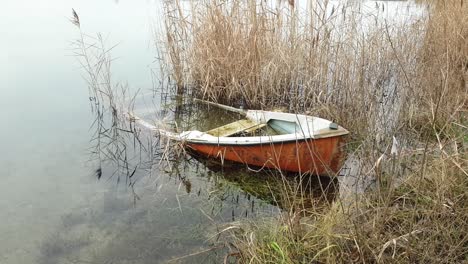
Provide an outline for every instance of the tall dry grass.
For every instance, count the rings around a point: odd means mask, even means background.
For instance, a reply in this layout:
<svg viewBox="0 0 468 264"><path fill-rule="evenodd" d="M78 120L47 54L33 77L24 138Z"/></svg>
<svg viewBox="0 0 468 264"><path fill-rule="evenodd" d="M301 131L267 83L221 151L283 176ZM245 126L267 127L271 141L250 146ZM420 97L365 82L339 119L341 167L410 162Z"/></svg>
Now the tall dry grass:
<svg viewBox="0 0 468 264"><path fill-rule="evenodd" d="M250 108L267 108L284 107L293 112L310 112L336 121L360 135L374 134L376 130L389 126L394 129L397 125L394 121L406 99L422 92L417 64L419 47L425 36L424 20L416 22L410 27L394 28L381 21L355 12L359 7L344 5L331 11L327 1L310 1L306 10L299 11L286 4L275 6L262 1L203 1L184 6L176 1L167 3L166 31L167 55L166 60L170 66L172 76L179 87L191 88L199 97L234 104L242 101ZM362 19L371 26L366 30L362 30ZM379 120L385 120L388 124L379 124Z"/></svg>
<svg viewBox="0 0 468 264"><path fill-rule="evenodd" d="M418 52L419 57L418 64L420 90L418 89L414 100L420 102L418 110L420 117L429 114L422 122L437 125L438 129L446 129L450 121L460 120L466 114L468 90L467 86L468 72L468 47L467 43L468 35L468 18L467 14L468 8L467 4L462 1L434 1L429 7L429 17L426 27L425 36L422 49ZM434 116L434 112L438 112L438 116ZM415 108L411 114L418 115L414 113Z"/></svg>
<svg viewBox="0 0 468 264"><path fill-rule="evenodd" d="M468 261L467 212L468 168L466 146L468 139L467 103L468 95L468 4L463 1L422 1L423 16L398 22L382 19L386 5L376 3L373 12L366 12L359 2L352 1L331 8L331 1L308 1L305 7L261 1L207 1L192 2L165 1L165 55L166 68L180 91L192 93L202 98L234 105L242 103L251 108L271 109L281 107L291 112L308 113L336 121L351 131L353 144L349 146L360 165L359 175L367 175L375 180L376 188L362 194L330 202L329 210L311 208L289 211L280 218L236 226L234 235L238 261L251 263L312 263L386 262L457 263ZM396 151L389 154L393 136L401 142Z"/></svg>
<svg viewBox="0 0 468 264"><path fill-rule="evenodd" d="M409 180L394 190L386 189L382 193L370 192L363 196L361 201L343 209L341 202L336 202L325 212L313 214L296 222L288 222L288 216L273 220L268 219L261 222L249 223L238 226L235 233L235 245L242 263L413 263L463 263L467 261L468 237L466 230L468 194L467 189L467 176L458 169L443 160L438 159L431 162L430 170L421 182L418 174L411 175Z"/></svg>

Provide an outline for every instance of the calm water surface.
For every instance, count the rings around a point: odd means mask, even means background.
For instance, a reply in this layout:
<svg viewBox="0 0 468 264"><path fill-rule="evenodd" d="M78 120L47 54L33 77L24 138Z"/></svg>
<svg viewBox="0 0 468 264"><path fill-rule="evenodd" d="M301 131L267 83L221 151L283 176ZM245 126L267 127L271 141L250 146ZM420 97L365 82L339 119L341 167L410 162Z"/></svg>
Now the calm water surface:
<svg viewBox="0 0 468 264"><path fill-rule="evenodd" d="M172 260L189 263L221 262L225 254L216 235L227 224L240 219L276 214L281 210L272 204L268 195L270 191L256 187L272 183L264 174L257 175L252 181L252 175L234 168L223 173L192 158L175 165L176 171L151 164L140 164L134 176L136 183L132 190L119 175L112 176L112 163L104 165L102 179L98 180L95 173L100 164L91 153L93 132L90 128L94 118L90 110L88 88L80 75L83 73L74 57L70 42L78 37L77 29L68 21L73 7L80 15L83 31L91 35L101 31L109 46L119 44L111 53L115 59L112 72L114 80L128 83L130 89L150 92L153 87L151 72L155 65L152 31L152 25L158 24L160 1L131 1L51 0L46 2L18 0L4 2L0 11L0 116L1 120L0 185L0 263L158 263Z"/></svg>
<svg viewBox="0 0 468 264"><path fill-rule="evenodd" d="M81 77L82 72L72 54L70 42L78 37L76 28L68 21L73 7L80 15L83 31L90 34L101 32L109 45L118 44L114 51L113 76L116 81L128 82L131 89L152 90L151 74L155 53L152 49L151 26L158 11L158 2L144 1L54 1L47 2L29 1L5 1L0 12L0 51L0 115L2 122L0 133L1 142L0 163L1 186L0 199L0 263L158 263L215 247L216 233L220 223L229 222L256 212L275 213L278 209L246 193L237 185L194 161L183 170L186 180L182 181L179 177L154 169L152 173L137 172L138 181L134 189L139 201L131 189L111 175L112 169L107 166L100 181L94 176L99 164L89 155L90 141L93 132L90 128L94 117L90 111L87 86ZM189 258L180 259L179 262L191 262L218 261L218 253L214 251Z"/></svg>

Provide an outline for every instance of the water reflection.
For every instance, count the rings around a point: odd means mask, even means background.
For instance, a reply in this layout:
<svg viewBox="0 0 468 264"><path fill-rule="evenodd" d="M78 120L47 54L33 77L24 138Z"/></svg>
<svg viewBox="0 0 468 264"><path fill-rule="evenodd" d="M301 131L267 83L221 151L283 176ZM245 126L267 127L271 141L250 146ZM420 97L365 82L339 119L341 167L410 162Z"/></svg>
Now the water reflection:
<svg viewBox="0 0 468 264"><path fill-rule="evenodd" d="M195 253L204 252L178 261L197 263L221 262L224 257L217 234L225 223L240 219L251 218L261 215L275 215L280 211L266 195L259 194L256 186L271 184L267 179L256 185L243 184L246 180L256 179L255 173L240 172L245 178L238 180L234 170L231 178L227 172L212 171L202 163L188 156L181 160L171 157L164 157L158 139L141 130L137 138L133 134L122 131L121 156L106 151L98 160L94 155L90 158L86 149L91 146L89 127L95 117L90 116L88 95L85 82L81 79L79 66L71 55L70 40L75 39L77 33L68 20L72 6L82 17L86 33L100 32L109 37L109 45L119 43L113 54L119 59L113 61L113 78L130 82L132 89L151 90L148 65L152 63L154 54L148 49L149 33L148 17L144 15L148 10L155 11L150 15L158 18L159 1L120 1L117 6L111 1L52 1L45 3L34 1L5 1L0 26L3 40L0 45L5 52L5 63L0 64L3 73L0 77L2 95L0 99L0 114L7 123L0 132L2 139L1 165L4 189L0 201L2 211L0 263L157 263ZM157 96L143 96L148 103L134 106L153 118L166 117L168 126L175 125L176 115L194 119L193 125L207 123L211 116L192 116L188 110L161 109L161 105L174 102ZM114 157L124 158L126 154L127 162L116 163ZM177 126L181 129L189 123L178 122ZM132 129L122 125L122 129Z"/></svg>
<svg viewBox="0 0 468 264"><path fill-rule="evenodd" d="M334 200L339 188L339 184L337 178L322 177L310 175L302 175L295 173L279 172L275 170L265 169L254 171L245 165L227 161L222 162L215 160L206 158L194 152L188 154L204 165L211 174L217 174L221 176L222 180L232 185L238 186L244 193L248 197L252 196L279 208L286 211L291 210L295 211L302 210L306 213L311 208L322 203L328 203ZM231 199L239 200L239 194L233 194ZM252 201L251 211L254 212L254 201ZM245 217L250 213L245 210Z"/></svg>
<svg viewBox="0 0 468 264"><path fill-rule="evenodd" d="M177 178L187 193L191 193L193 189L192 181L193 175L205 178L212 184L208 187L216 188L220 186L235 185L246 195L248 201L252 196L273 206L277 206L281 209L289 210L300 205L305 210L320 202L328 202L333 200L338 187L338 180L330 178L296 174L252 167L232 162L209 159L187 149L176 151L167 150L176 148L172 142L161 142L165 139L156 137L159 144L152 144L153 148L151 158L156 168L162 170L170 177ZM177 132L192 130L206 131L222 125L240 119L238 114L185 99L178 98L174 100L165 101L160 111L150 110L146 107L142 107L143 111L138 111L140 104L136 101L134 110L139 116ZM239 202L239 190L231 194L221 193L219 200L231 199L231 202ZM211 193L219 193L219 190L212 190ZM165 123L157 122L164 119ZM140 137L139 142L145 140ZM245 211L244 216L250 213ZM251 209L253 213L253 204Z"/></svg>
<svg viewBox="0 0 468 264"><path fill-rule="evenodd" d="M216 161L203 158L188 152L167 152L167 147L173 147L169 143L144 131L138 131L138 140L130 136L126 136L126 156L125 163L115 155L108 154L93 156L100 158L95 164L102 169L100 179L122 191L96 194L100 204L92 207L79 207L62 217L61 225L41 244L41 256L38 263L84 262L89 263L149 263L170 261L176 263L218 263L223 261L228 249L225 245L226 239L222 230L234 221L277 215L283 211L291 210L305 212L311 207L326 203L334 198L337 188L337 182L329 179L312 177L302 178L297 175L283 175L275 171L253 172L241 164L227 163L222 166ZM149 108L135 100L135 111L160 120L164 120L164 124L175 130L197 129L206 130L237 118L234 114L202 105L189 103L181 104L169 99L163 102L158 110ZM129 189L133 192L130 199L123 199L119 192L128 192ZM125 171L118 168L129 168L130 174ZM122 123L119 128L131 126Z"/></svg>

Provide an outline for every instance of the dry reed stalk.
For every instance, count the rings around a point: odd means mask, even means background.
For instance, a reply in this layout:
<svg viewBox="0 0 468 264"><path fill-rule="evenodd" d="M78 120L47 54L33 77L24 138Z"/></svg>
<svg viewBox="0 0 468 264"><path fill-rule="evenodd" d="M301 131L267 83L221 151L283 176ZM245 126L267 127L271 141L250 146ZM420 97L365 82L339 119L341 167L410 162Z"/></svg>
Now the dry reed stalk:
<svg viewBox="0 0 468 264"><path fill-rule="evenodd" d="M468 237L458 230L467 220L467 183L466 130L468 59L468 4L463 1L435 1L429 5L427 16L398 25L392 25L377 18L369 20L361 11L360 3L351 3L328 9L329 1L309 1L306 10L256 1L204 1L190 9L190 23L186 23L182 15L166 17L169 46L174 45L179 54L168 53L168 61L174 64L172 74L178 85L191 89L196 96L230 104L246 103L249 108L272 108L284 106L291 112L306 112L337 121L352 132L352 140L359 142L354 154L359 158L360 171L368 172L378 178L379 189L361 195L348 207L344 206L345 201L334 201L327 213L312 209L307 224L298 222L294 211L284 220L268 222L263 226L257 223L249 228L236 230L236 242L241 262L259 263L272 262L294 263L315 261L331 263L342 262L459 262L465 260ZM389 155L388 151L394 135L406 141L398 155ZM303 191L284 182L285 193L290 196L283 199L292 205L302 203L289 198ZM168 3L167 10L182 10L177 0L174 5ZM455 155L448 154L446 146L452 146L455 141ZM396 177L411 175L397 186ZM364 32L361 27L364 19L368 19L369 26ZM421 146L424 151L406 151ZM391 251L387 241L395 241ZM376 3L379 13L383 7Z"/></svg>
<svg viewBox="0 0 468 264"><path fill-rule="evenodd" d="M251 108L272 108L285 105L292 112L310 112L339 122L363 138L383 127L378 120L388 116L399 116L399 111L387 105L385 110L383 104L402 105L406 95L396 89L404 91L407 86L407 79L416 76L415 62L418 45L408 39L422 39L423 31L415 25L414 29L394 30L391 36L398 47L392 49L382 23L364 33L356 26L363 17L358 15L346 15L347 6L340 7L330 15L323 5L311 4L305 15L300 15L285 7L272 7L262 2L249 1L223 2L218 3L207 1L190 10L190 23L178 16L168 15L181 8L177 1L167 12L168 61L174 70L172 75L179 86L190 87L201 97L233 104L243 101ZM400 68L405 67L405 79ZM391 126L396 129L398 123ZM395 58L400 58L400 64ZM173 50L179 51L174 55Z"/></svg>
<svg viewBox="0 0 468 264"><path fill-rule="evenodd" d="M103 175L107 178L117 177L117 182L124 181L126 185L133 189L137 177L134 177L143 165L141 160L143 151L151 156L151 146L145 146L139 137L140 131L129 118L128 113L132 112L136 95L130 95L127 86L112 80L111 67L113 59L110 54L114 47L107 48L104 38L99 34L95 37L83 33L79 17L76 11L72 9L72 17L71 22L79 29L79 38L72 43L74 53L84 73L83 77L88 84L90 105L95 118L91 128L93 132L91 141L92 145L90 152L92 161L97 163L96 175L99 180ZM134 198L139 199L135 192ZM139 158L140 162L134 162Z"/></svg>

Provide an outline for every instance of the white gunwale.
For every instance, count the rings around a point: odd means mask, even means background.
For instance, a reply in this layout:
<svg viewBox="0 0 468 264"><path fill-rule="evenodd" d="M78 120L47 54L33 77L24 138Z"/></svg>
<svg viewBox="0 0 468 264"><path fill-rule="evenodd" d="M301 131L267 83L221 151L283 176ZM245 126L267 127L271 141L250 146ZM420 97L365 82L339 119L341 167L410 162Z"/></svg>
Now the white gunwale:
<svg viewBox="0 0 468 264"><path fill-rule="evenodd" d="M180 134L161 129L138 117L131 113L129 113L130 118L140 125L146 128L159 133L174 140L183 141L190 143L225 145L244 145L267 144L273 144L294 141L298 141L310 139L317 139L341 136L348 134L347 130L340 126L336 129L330 129L332 122L328 120L316 117L306 115L268 111L256 110L244 111L246 118L258 124L265 124L272 120L279 120L296 123L298 129L294 133L278 135L264 136L244 136L238 137L234 136L224 137L219 137L208 134L208 133L195 130L182 132Z"/></svg>

